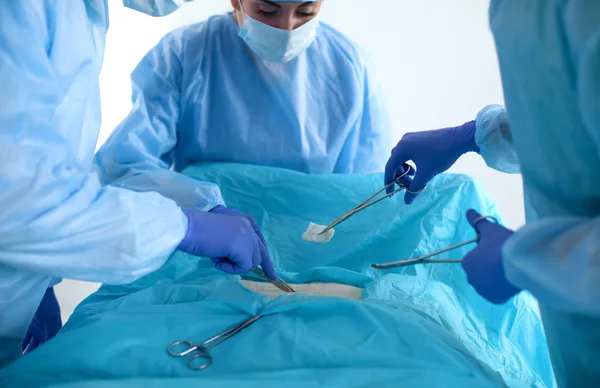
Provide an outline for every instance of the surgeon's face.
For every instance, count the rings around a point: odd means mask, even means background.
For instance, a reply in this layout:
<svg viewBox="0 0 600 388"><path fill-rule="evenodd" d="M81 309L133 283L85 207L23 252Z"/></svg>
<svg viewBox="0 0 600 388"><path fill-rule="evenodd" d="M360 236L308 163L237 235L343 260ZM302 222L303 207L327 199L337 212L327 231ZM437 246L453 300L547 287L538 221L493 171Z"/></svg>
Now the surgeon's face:
<svg viewBox="0 0 600 388"><path fill-rule="evenodd" d="M235 0L231 0L232 6L238 11L240 11L240 1L243 8L243 11L253 18L272 27L284 30L293 30L301 26L316 16L321 9L322 1L320 0L309 2L281 2L265 0ZM243 21L236 17L239 24Z"/></svg>

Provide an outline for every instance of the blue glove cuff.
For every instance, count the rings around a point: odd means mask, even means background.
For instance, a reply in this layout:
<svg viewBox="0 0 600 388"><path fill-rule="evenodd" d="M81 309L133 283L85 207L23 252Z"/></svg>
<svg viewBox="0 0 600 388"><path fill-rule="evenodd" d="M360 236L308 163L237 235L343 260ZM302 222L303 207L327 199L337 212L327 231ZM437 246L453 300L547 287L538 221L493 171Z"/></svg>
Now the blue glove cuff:
<svg viewBox="0 0 600 388"><path fill-rule="evenodd" d="M461 135L460 136L463 141L462 143L463 147L463 153L472 152L480 153L480 149L477 145L475 140L476 126L476 121L471 121L466 123L461 126L456 128L456 132Z"/></svg>
<svg viewBox="0 0 600 388"><path fill-rule="evenodd" d="M182 209L182 211L186 217L188 222L187 230L183 239L179 244L178 249L186 251L190 249L193 244L194 236L196 232L196 226L193 222L192 215L194 211L186 209Z"/></svg>

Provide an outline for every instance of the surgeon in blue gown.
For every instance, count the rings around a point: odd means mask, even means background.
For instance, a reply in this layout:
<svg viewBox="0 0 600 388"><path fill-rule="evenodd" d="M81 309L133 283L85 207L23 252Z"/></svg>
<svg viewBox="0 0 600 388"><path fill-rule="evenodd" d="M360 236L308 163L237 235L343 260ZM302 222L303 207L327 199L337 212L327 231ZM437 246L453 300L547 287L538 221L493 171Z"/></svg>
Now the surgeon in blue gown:
<svg viewBox="0 0 600 388"><path fill-rule="evenodd" d="M199 182L179 173L191 164L220 161L281 167L311 174L334 173L357 173L383 171L390 142L388 117L372 70L363 54L353 42L330 26L318 20L322 1L296 1L230 0L235 12L214 16L205 21L178 29L165 36L143 59L132 73L133 109L100 149L94 158L94 167L103 183L139 191L156 191L187 208L204 210L225 204L219 195L207 195Z"/></svg>
<svg viewBox="0 0 600 388"><path fill-rule="evenodd" d="M178 206L175 202L156 193L141 193L113 187L103 187L95 174L89 172L100 126L99 76L108 24L108 6L106 0L48 2L34 0L30 1L2 1L0 8L0 149L0 368L56 334L61 325L59 309L52 287L63 277L112 284L129 283L161 267L176 247L195 256L212 257L218 269L234 274L243 273L260 264L271 279L276 275L259 228L250 216L223 207L205 208L203 212ZM126 6L154 16L166 15L181 6L187 0L123 0ZM216 185L205 184L197 187L211 204L211 198L221 198Z"/></svg>
<svg viewBox="0 0 600 388"><path fill-rule="evenodd" d="M560 387L600 387L600 204L600 2L592 0L492 0L490 10L491 27L496 41L507 108L491 106L482 111L475 122L460 127L408 134L395 147L386 167L386 182L402 171L401 164L409 159L416 163L418 170L410 189L417 190L439 173L447 169L465 152L479 152L488 165L501 171L522 173L525 193L527 225L515 232L489 222L482 222L476 225L481 237L477 247L466 255L463 262L469 281L482 296L494 303L503 303L522 289L530 291L539 301L556 379ZM471 210L467 216L472 225L479 215ZM416 196L408 194L404 200L410 204Z"/></svg>

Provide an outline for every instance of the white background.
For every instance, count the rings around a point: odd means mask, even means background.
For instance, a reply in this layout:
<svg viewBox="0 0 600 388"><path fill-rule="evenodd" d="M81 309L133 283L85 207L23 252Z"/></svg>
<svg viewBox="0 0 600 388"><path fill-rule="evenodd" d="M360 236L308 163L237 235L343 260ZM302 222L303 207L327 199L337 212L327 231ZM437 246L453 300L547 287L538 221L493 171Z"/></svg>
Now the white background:
<svg viewBox="0 0 600 388"><path fill-rule="evenodd" d="M325 0L322 11L322 20L333 25L361 45L371 56L384 89L390 111L395 142L406 132L440 128L459 125L474 118L479 110L489 103L502 103L503 99L493 39L489 30L487 12L489 2L481 0L455 0L451 1L429 0ZM110 29L107 37L105 58L101 79L103 122L98 145L102 144L113 129L130 110L130 95L129 74L141 58L167 32L179 26L201 21L214 14L229 11L231 7L229 0L198 0L167 17L155 19L124 8L119 0L110 0ZM480 182L498 205L508 225L515 228L524 223L521 176L508 176L488 169L478 155L466 155L450 171L470 174ZM79 302L97 288L96 284L64 280L56 289L65 321Z"/></svg>

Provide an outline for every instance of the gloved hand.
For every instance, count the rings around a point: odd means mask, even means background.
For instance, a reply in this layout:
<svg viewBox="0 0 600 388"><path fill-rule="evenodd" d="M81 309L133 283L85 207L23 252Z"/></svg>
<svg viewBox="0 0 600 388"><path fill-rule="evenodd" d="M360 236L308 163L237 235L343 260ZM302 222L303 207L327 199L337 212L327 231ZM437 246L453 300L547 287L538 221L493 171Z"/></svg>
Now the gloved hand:
<svg viewBox="0 0 600 388"><path fill-rule="evenodd" d="M495 304L503 304L515 295L521 290L514 286L506 279L503 266L502 249L503 244L514 234L514 232L502 226L487 220L483 220L476 224L476 220L482 216L474 210L469 210L466 215L469 222L478 232L480 237L477 247L467 254L462 261L462 265L467 275L468 281L482 297Z"/></svg>
<svg viewBox="0 0 600 388"><path fill-rule="evenodd" d="M415 163L417 172L407 188L411 191L416 192L423 189L429 181L452 166L460 156L470 151L479 152L475 140L476 122L472 121L458 127L405 134L393 150L385 169L385 185L389 184L405 171L404 163L411 160ZM417 195L406 191L404 199L406 204L411 204ZM396 186L390 186L386 192L390 193L394 190Z"/></svg>
<svg viewBox="0 0 600 388"><path fill-rule="evenodd" d="M178 248L183 251L198 256L209 257L214 262L217 269L232 274L246 273L260 264L266 275L274 281L278 278L268 252L264 238L260 229L252 217L238 211L221 206L217 206L209 212L203 212L187 210L183 210L188 220L188 228L185 236Z"/></svg>
<svg viewBox="0 0 600 388"><path fill-rule="evenodd" d="M22 348L23 354L27 354L36 349L38 346L51 339L56 335L62 326L59 305L52 287L49 287L46 291L42 300L28 329L27 333L22 343Z"/></svg>

